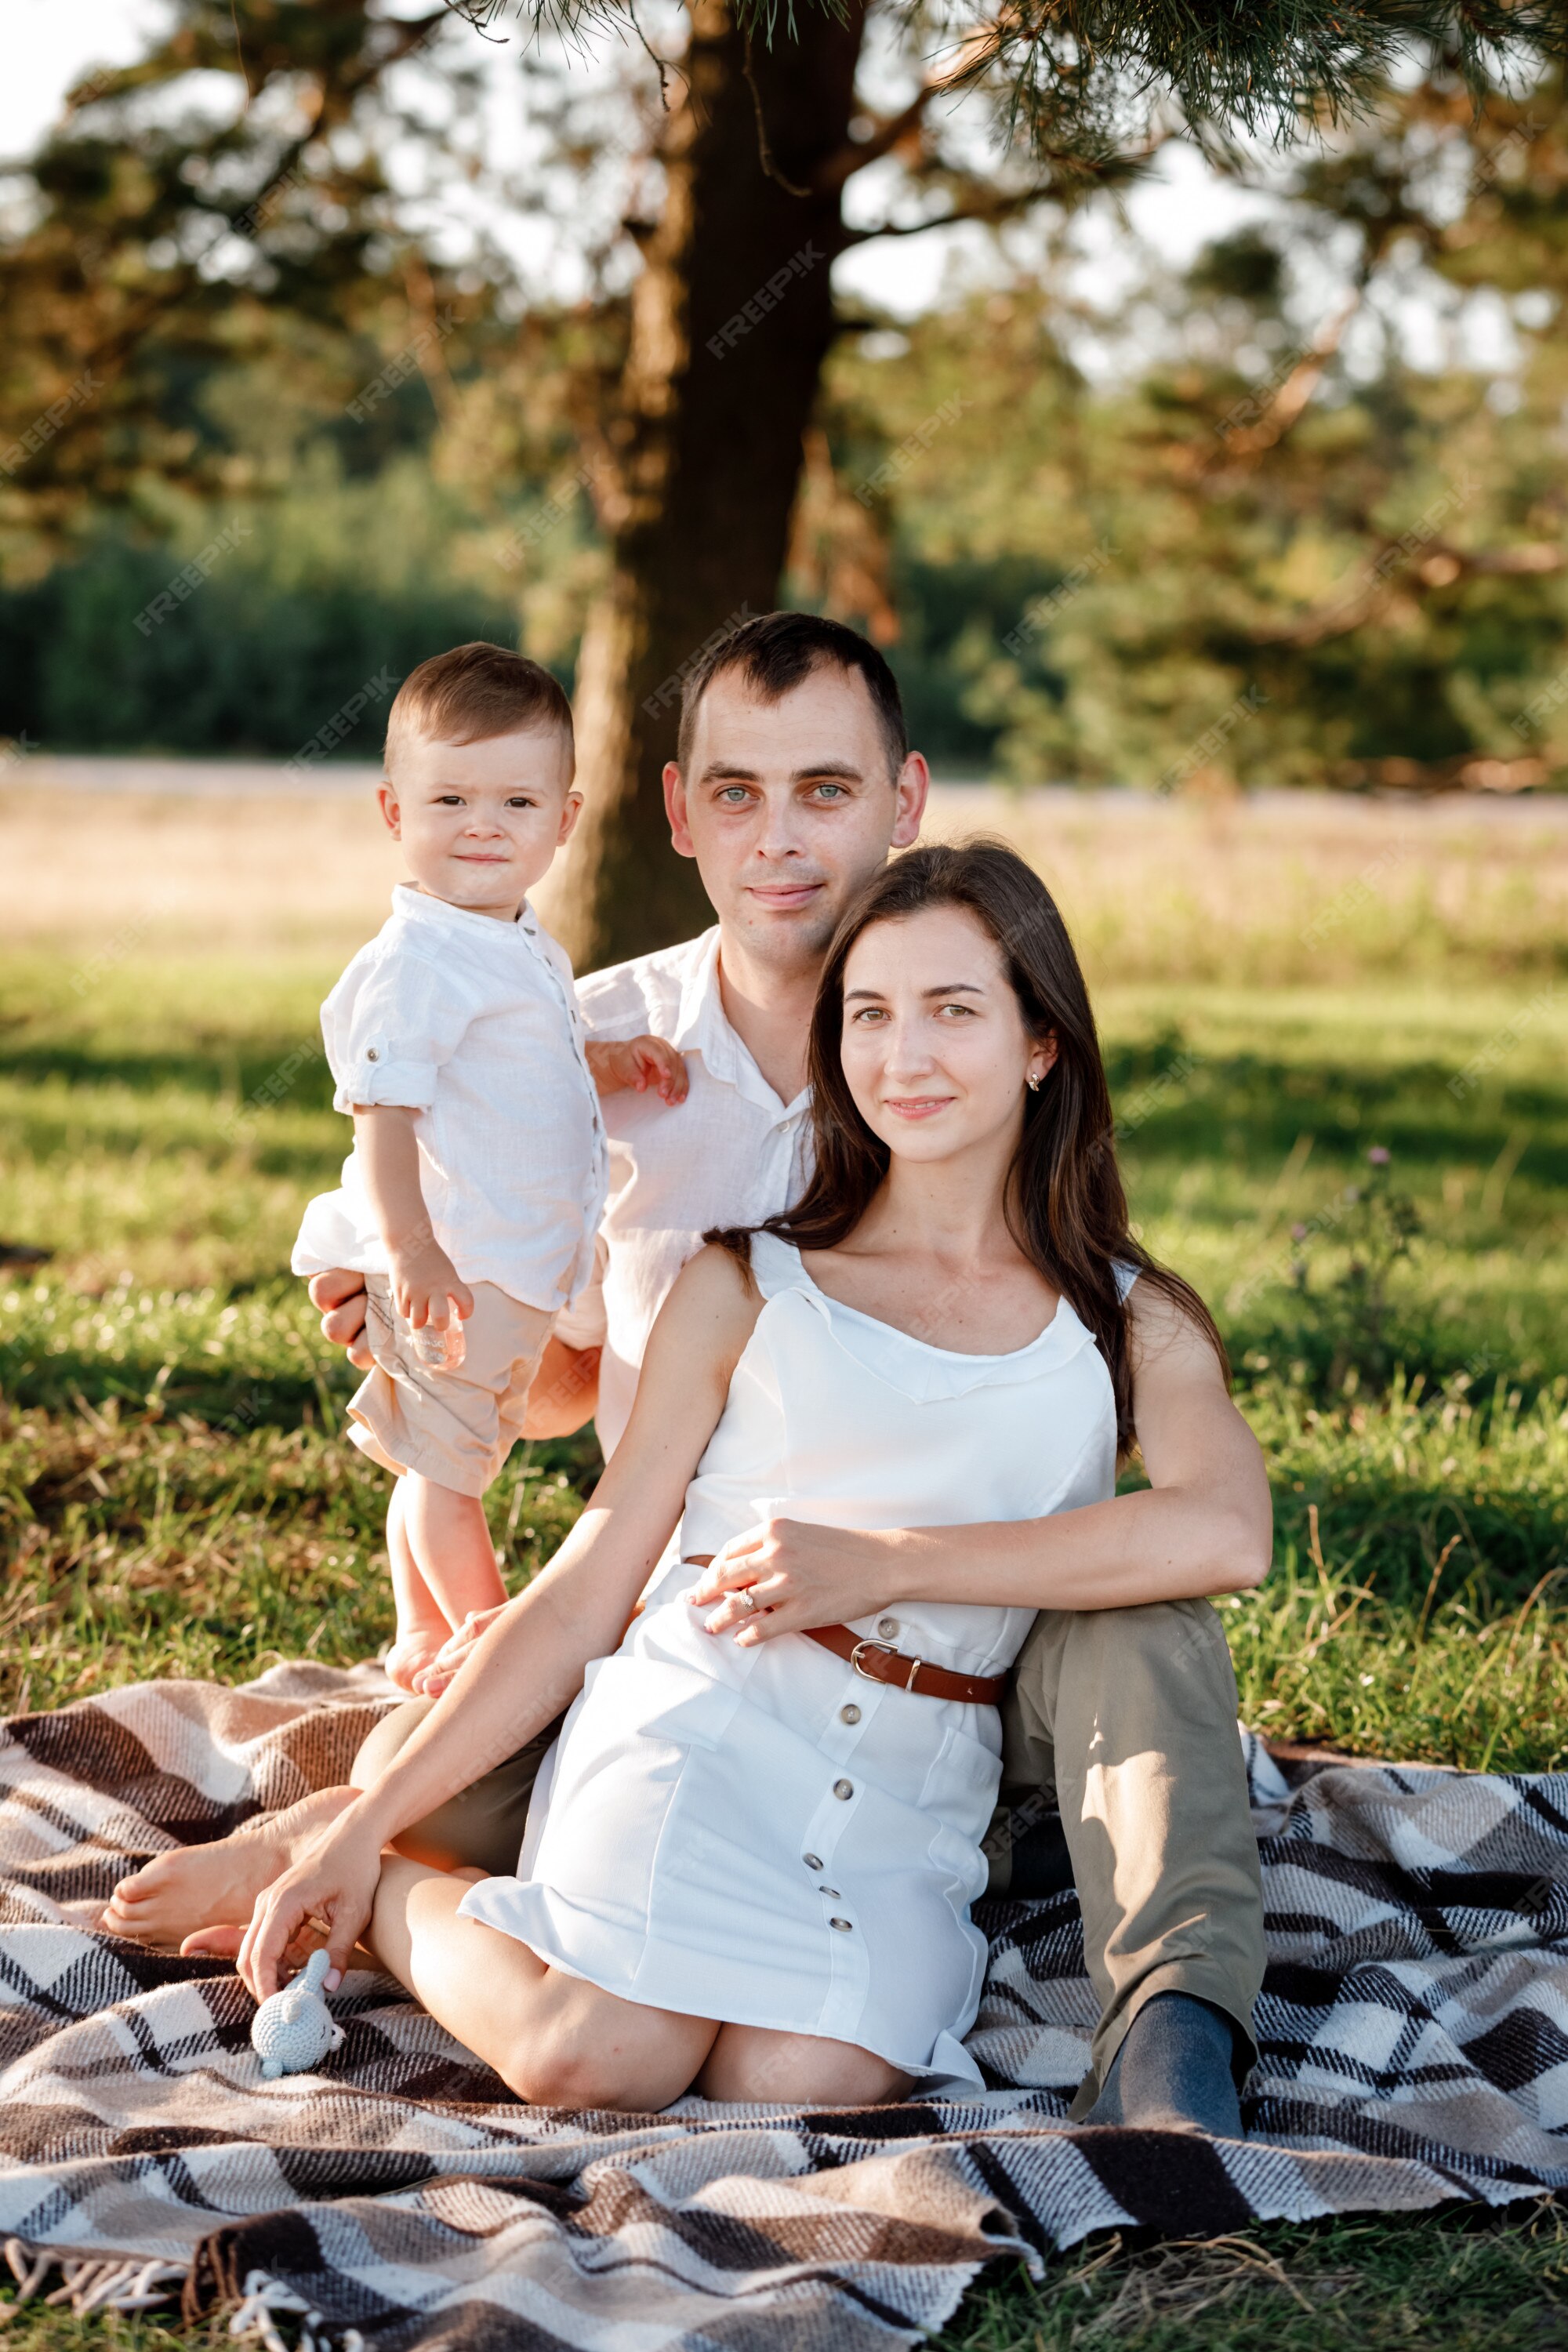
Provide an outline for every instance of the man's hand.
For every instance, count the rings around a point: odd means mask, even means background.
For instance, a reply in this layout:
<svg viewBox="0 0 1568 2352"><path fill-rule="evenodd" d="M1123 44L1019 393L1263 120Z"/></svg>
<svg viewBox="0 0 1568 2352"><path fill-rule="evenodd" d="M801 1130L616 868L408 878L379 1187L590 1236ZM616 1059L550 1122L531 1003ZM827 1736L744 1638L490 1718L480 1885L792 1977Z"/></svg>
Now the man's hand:
<svg viewBox="0 0 1568 2352"><path fill-rule="evenodd" d="M363 1371L371 1370L374 1360L365 1337L366 1297L363 1275L354 1270L335 1268L311 1277L307 1295L321 1313L322 1335L331 1345L344 1347L351 1363Z"/></svg>
<svg viewBox="0 0 1568 2352"><path fill-rule="evenodd" d="M474 1294L461 1282L448 1255L432 1238L423 1238L411 1248L388 1248L391 1293L400 1316L412 1330L421 1329L431 1324L447 1325L454 1307L458 1318L466 1320L474 1311Z"/></svg>
<svg viewBox="0 0 1568 2352"><path fill-rule="evenodd" d="M689 1087L683 1055L668 1041L649 1034L626 1041L590 1041L585 1047L585 1056L598 1093L607 1095L622 1090L647 1091L652 1087L668 1106L684 1101Z"/></svg>
<svg viewBox="0 0 1568 2352"><path fill-rule="evenodd" d="M873 1615L900 1597L899 1550L911 1540L905 1531L856 1531L772 1517L728 1543L683 1597L698 1608L719 1604L706 1622L707 1632L734 1634L738 1645L748 1646L777 1636ZM743 1590L752 1596L750 1608L739 1596Z"/></svg>

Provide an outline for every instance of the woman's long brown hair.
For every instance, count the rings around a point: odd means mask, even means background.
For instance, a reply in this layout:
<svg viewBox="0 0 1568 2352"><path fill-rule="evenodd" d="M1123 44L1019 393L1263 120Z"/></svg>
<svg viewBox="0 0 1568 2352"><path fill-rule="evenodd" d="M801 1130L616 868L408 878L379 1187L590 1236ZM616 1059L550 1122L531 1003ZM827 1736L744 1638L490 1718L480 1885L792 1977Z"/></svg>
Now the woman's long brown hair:
<svg viewBox="0 0 1568 2352"><path fill-rule="evenodd" d="M861 1221L887 1171L890 1153L862 1119L846 1080L841 1061L844 971L851 950L868 927L947 905L969 911L997 944L1029 1033L1041 1039L1054 1034L1058 1053L1038 1092L1026 1093L1023 1135L1007 1182L1005 1210L1011 1232L1027 1258L1069 1301L1100 1346L1115 1390L1119 1445L1124 1453L1133 1442L1128 1317L1118 1289L1116 1265L1133 1267L1205 1332L1229 1378L1223 1342L1207 1307L1187 1282L1153 1261L1130 1231L1126 1197L1117 1164L1110 1098L1087 988L1068 933L1048 890L1024 860L1004 844L983 839L961 845L917 846L879 871L847 909L828 950L812 1016L808 1060L816 1150L816 1171L800 1201L760 1227L803 1250L827 1250L845 1242ZM707 1236L745 1254L746 1235L723 1230Z"/></svg>

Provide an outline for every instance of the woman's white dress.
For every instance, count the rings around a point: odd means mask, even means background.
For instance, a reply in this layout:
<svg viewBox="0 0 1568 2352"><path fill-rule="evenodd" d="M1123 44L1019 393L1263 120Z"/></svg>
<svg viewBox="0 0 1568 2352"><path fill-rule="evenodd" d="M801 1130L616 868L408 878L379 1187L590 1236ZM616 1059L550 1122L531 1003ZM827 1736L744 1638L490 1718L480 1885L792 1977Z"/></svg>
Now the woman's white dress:
<svg viewBox="0 0 1568 2352"><path fill-rule="evenodd" d="M686 1564L770 1516L867 1529L1030 1518L1107 1498L1114 1492L1115 1413L1110 1376L1094 1339L1066 1300L1033 1344L999 1357L940 1349L826 1297L808 1277L795 1249L759 1234L752 1263L764 1302L688 1496L683 1520L617 1653L593 1664L535 1790L517 1876L476 1883L460 1910L526 1942L543 1960L639 2004L860 2044L913 2075L978 2084L981 2075L961 2043L976 2014L987 1950L968 1913L988 1875L981 1847L999 1784L998 1713L876 1683L802 1634L741 1648L678 1597L698 1573ZM856 1632L964 1674L994 1676L1012 1664L1033 1619L1029 1610L913 1601L852 1623Z"/></svg>

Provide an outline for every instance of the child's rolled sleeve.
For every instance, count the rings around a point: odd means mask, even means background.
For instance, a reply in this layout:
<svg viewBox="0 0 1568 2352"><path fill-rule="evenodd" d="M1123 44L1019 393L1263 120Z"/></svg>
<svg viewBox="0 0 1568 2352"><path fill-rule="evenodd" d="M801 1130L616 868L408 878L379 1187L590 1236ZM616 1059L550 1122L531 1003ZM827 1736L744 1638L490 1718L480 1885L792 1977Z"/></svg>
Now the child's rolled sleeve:
<svg viewBox="0 0 1568 2352"><path fill-rule="evenodd" d="M468 1025L471 1012L429 965L405 954L384 961L368 972L350 1011L334 1094L334 1108L347 1114L356 1106L428 1109L434 1101L438 1069L451 1057Z"/></svg>

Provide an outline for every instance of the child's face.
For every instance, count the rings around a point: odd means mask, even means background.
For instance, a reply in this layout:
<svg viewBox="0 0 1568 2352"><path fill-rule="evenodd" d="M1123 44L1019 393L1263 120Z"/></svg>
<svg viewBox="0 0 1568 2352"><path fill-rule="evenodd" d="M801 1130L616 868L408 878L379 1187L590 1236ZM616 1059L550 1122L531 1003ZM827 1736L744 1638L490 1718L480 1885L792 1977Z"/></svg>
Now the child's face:
<svg viewBox="0 0 1568 2352"><path fill-rule="evenodd" d="M574 826L582 798L573 788L573 766L568 740L559 729L547 727L462 744L416 737L399 753L396 775L383 783L378 798L388 827L403 845L413 877L426 892L450 904L511 920L528 891L539 882Z"/></svg>

